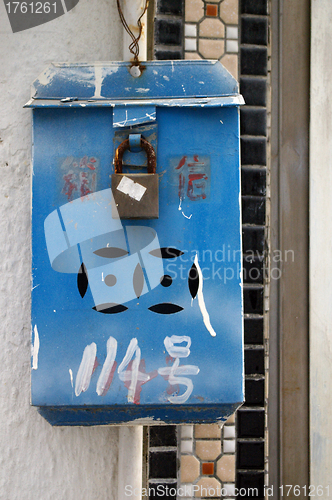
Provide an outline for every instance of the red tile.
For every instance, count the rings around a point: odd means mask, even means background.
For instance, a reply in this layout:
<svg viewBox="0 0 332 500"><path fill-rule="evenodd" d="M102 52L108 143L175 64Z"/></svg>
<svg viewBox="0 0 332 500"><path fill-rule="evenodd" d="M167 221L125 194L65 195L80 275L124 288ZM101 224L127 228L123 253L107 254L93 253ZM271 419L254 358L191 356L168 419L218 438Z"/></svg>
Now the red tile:
<svg viewBox="0 0 332 500"><path fill-rule="evenodd" d="M206 16L211 17L217 17L218 15L218 5L214 4L206 4Z"/></svg>
<svg viewBox="0 0 332 500"><path fill-rule="evenodd" d="M211 463L203 463L202 466L202 475L213 475L214 473L214 463L210 462Z"/></svg>

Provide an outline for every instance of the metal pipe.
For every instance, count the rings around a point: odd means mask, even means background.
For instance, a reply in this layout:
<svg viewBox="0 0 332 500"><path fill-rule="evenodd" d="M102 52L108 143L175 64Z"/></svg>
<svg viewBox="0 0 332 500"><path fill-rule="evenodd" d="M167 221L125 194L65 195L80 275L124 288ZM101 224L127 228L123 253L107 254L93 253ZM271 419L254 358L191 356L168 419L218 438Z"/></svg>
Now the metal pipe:
<svg viewBox="0 0 332 500"><path fill-rule="evenodd" d="M138 425L136 426L123 426L119 427L119 441L118 464L118 500L128 497L132 500L141 500L142 494L142 468L143 446L143 426Z"/></svg>

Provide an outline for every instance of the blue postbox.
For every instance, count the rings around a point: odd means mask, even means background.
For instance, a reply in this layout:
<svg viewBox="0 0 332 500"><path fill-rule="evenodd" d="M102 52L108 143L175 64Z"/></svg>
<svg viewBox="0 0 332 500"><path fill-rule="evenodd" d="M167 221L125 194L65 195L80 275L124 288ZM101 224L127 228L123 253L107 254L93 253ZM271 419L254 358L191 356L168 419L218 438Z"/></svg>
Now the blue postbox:
<svg viewBox="0 0 332 500"><path fill-rule="evenodd" d="M129 423L205 423L223 421L243 402L243 331L239 137L239 107L243 102L234 79L218 61L147 61L138 76L132 72L129 63L53 64L33 83L31 100L25 106L33 108L32 291L32 402L52 425L87 425Z"/></svg>

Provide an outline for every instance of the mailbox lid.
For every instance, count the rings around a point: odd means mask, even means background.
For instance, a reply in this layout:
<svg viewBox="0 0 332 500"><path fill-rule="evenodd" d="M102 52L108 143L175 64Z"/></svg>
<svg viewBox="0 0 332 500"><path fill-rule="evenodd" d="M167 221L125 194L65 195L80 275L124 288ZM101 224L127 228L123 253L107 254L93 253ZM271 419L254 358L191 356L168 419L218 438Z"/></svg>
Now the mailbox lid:
<svg viewBox="0 0 332 500"><path fill-rule="evenodd" d="M197 99L197 105L238 105L244 103L243 98L238 93L238 83L220 62L207 60L195 61L184 61L156 61L144 63L141 76L135 79L129 72L131 65L125 62L118 62L83 64L52 63L32 84L31 93L31 98L25 107L82 106L95 106L114 105L119 101L130 104L133 100L145 101L158 100L159 105L172 105L169 100L174 101L190 99L193 106ZM216 102L207 98L219 98ZM179 102L180 105L186 104Z"/></svg>

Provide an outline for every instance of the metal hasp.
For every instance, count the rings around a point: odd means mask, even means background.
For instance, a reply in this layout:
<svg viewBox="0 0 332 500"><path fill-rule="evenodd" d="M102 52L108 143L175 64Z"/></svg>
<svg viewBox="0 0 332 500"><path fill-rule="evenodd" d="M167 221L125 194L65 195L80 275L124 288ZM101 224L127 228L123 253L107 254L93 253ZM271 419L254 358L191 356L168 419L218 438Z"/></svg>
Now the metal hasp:
<svg viewBox="0 0 332 500"><path fill-rule="evenodd" d="M51 64L32 85L32 97L26 106L33 109L32 294L32 403L52 425L78 425L186 423L222 422L242 404L244 386L239 134L239 105L243 104L236 81L218 61L157 61L145 63L140 77L130 75L130 63ZM158 178L159 218L151 218L125 218L119 214L112 184L118 148L126 140L121 161L127 186L121 188L125 198L145 197L143 183L133 180L135 175ZM146 173L152 156L141 149L141 137L151 145L156 155L156 173Z"/></svg>

